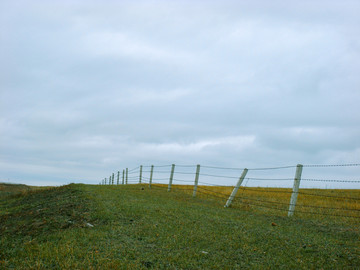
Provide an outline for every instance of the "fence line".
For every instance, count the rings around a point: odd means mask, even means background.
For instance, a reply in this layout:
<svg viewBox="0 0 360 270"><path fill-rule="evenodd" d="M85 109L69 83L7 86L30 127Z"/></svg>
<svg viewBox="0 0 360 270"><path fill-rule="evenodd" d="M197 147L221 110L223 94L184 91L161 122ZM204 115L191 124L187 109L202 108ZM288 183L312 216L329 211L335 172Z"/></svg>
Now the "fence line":
<svg viewBox="0 0 360 270"><path fill-rule="evenodd" d="M157 166L151 165L141 165L129 170L128 167L122 171L122 181L120 181L120 170L116 172L118 177L115 183L114 179L115 173L110 174L110 178L104 178L100 183L101 185L128 184L148 184L150 188L167 188L168 193L174 189L188 191L192 191L193 198L198 193L202 195L211 196L224 201L225 207L229 207L233 203L237 206L252 206L268 209L278 210L283 212L288 211L288 216L290 217L297 213L353 218L360 218L360 197L353 196L338 196L334 194L328 194L318 193L299 188L302 181L309 182L319 182L352 184L352 185L360 183L359 179L324 179L315 177L302 178L302 170L329 168L337 168L360 167L360 164L354 163L351 164L301 165L302 164L288 166L261 168L250 168L252 169L193 165L161 165ZM247 187L248 183L259 182L279 181L283 183L293 184L293 189L259 187ZM275 174L275 177L268 177L269 173L279 172L296 168L295 177L290 178L283 175ZM207 182L206 179L214 179L217 181L238 179L236 186L230 186L219 183L215 184ZM326 201L320 203L320 205L308 204L309 196L313 198L309 201L314 200L318 198ZM277 194L283 194L281 198L287 197L288 202L282 202L277 200L281 196ZM303 203L297 203L298 196L301 196ZM266 173L266 177L263 177L257 173ZM331 203L329 207L321 204L322 203ZM342 202L345 206L337 206ZM165 173L169 177L163 177ZM266 197L268 193L272 197ZM351 195L350 191L345 192ZM251 175L247 176L248 171ZM322 188L321 192L326 191ZM219 171L215 173L211 171Z"/></svg>

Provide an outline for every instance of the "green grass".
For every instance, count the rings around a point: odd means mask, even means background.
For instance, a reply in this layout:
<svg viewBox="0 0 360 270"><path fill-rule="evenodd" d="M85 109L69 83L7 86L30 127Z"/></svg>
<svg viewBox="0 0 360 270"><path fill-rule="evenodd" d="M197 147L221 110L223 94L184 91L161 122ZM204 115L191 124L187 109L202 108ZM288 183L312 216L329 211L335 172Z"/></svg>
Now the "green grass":
<svg viewBox="0 0 360 270"><path fill-rule="evenodd" d="M36 190L45 189L49 187L42 187L28 186L23 184L19 184L3 183L0 182L0 199L10 195L19 194L33 190Z"/></svg>
<svg viewBox="0 0 360 270"><path fill-rule="evenodd" d="M164 188L149 189L141 185L112 186L68 185L63 187L0 198L0 269L241 269L245 268L258 269L355 269L360 265L359 227L358 223L342 221L338 222L328 219L308 219L296 217L290 218L269 212L264 213L236 208L223 208L219 202L207 197L194 198L178 189L168 193Z"/></svg>

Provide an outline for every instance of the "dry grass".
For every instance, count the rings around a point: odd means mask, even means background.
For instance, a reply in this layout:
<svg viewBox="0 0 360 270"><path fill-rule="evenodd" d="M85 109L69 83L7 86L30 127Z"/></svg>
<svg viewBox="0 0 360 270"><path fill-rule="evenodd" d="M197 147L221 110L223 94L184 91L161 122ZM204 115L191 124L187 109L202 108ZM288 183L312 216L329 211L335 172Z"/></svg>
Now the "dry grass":
<svg viewBox="0 0 360 270"><path fill-rule="evenodd" d="M358 223L360 216L360 190L356 189L300 189L295 210L295 216L306 218L329 219L340 221L344 221L347 223ZM286 188L271 188L249 187L241 187L238 191L231 207L250 211L254 210L263 213L269 213L283 216L287 216L289 208L289 204L292 192L292 189ZM230 186L198 186L197 196L206 198L216 202L220 205L224 206L234 187ZM189 194L193 194L193 186L189 185L173 185L172 190L181 190ZM156 185L156 187L167 188L167 185Z"/></svg>

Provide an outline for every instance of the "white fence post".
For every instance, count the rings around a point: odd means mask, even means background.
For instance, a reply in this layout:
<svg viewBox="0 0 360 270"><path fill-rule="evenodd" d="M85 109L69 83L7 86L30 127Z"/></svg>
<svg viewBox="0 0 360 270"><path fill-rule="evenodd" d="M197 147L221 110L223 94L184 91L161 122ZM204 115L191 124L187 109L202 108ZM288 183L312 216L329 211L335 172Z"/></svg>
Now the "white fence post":
<svg viewBox="0 0 360 270"><path fill-rule="evenodd" d="M126 186L128 183L128 168L126 168Z"/></svg>
<svg viewBox="0 0 360 270"><path fill-rule="evenodd" d="M120 171L118 171L117 176L117 185L119 185L120 173Z"/></svg>
<svg viewBox="0 0 360 270"><path fill-rule="evenodd" d="M142 178L142 170L143 166L141 164L140 167L140 171L139 180L139 184L141 184Z"/></svg>
<svg viewBox="0 0 360 270"><path fill-rule="evenodd" d="M200 165L197 165L196 173L195 178L194 188L193 193L193 197L196 197L196 193L198 184L200 169Z"/></svg>
<svg viewBox="0 0 360 270"><path fill-rule="evenodd" d="M231 204L236 194L244 179L248 171L248 170L246 167L243 171L243 172L238 181L237 184L231 194L226 203L224 207L229 207Z"/></svg>
<svg viewBox="0 0 360 270"><path fill-rule="evenodd" d="M288 217L290 217L294 215L295 208L297 200L299 189L301 178L301 177L303 166L302 164L298 164L296 170L296 172L294 180L293 190L290 201L289 209L288 213Z"/></svg>
<svg viewBox="0 0 360 270"><path fill-rule="evenodd" d="M168 190L167 189L168 193L171 189L172 184L173 180L174 171L175 167L175 164L172 164L172 167L169 181Z"/></svg>
<svg viewBox="0 0 360 270"><path fill-rule="evenodd" d="M125 171L123 168L122 177L122 185L124 185L124 183Z"/></svg>
<svg viewBox="0 0 360 270"><path fill-rule="evenodd" d="M153 175L154 165L151 165L150 178L149 184L149 188L151 188Z"/></svg>

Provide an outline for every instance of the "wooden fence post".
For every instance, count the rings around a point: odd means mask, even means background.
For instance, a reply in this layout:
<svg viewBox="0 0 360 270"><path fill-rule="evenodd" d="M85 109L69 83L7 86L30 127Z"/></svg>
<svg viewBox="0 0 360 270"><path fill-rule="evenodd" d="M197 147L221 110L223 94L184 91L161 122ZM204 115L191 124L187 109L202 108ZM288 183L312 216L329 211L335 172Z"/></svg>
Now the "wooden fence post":
<svg viewBox="0 0 360 270"><path fill-rule="evenodd" d="M109 185L111 185L111 181L112 177L110 174L109 181Z"/></svg>
<svg viewBox="0 0 360 270"><path fill-rule="evenodd" d="M301 178L302 170L303 166L302 164L298 164L296 170L294 181L293 190L290 201L289 209L288 213L288 217L290 217L294 215L295 208L297 200L299 189Z"/></svg>
<svg viewBox="0 0 360 270"><path fill-rule="evenodd" d="M231 194L226 203L224 207L229 207L231 204L236 194L244 179L248 171L248 170L246 167L243 171L243 172L238 181L237 184Z"/></svg>
<svg viewBox="0 0 360 270"><path fill-rule="evenodd" d="M141 164L140 167L140 171L139 180L139 184L141 184L142 178L142 170L143 166Z"/></svg>
<svg viewBox="0 0 360 270"><path fill-rule="evenodd" d="M169 181L168 190L167 190L168 192L171 191L171 187L172 185L174 172L175 166L175 164L172 164L172 167Z"/></svg>
<svg viewBox="0 0 360 270"><path fill-rule="evenodd" d="M126 168L126 186L128 183L128 168Z"/></svg>
<svg viewBox="0 0 360 270"><path fill-rule="evenodd" d="M124 185L124 181L125 171L123 168L122 177L122 185Z"/></svg>
<svg viewBox="0 0 360 270"><path fill-rule="evenodd" d="M151 165L150 178L149 184L149 188L151 188L153 175L154 165Z"/></svg>
<svg viewBox="0 0 360 270"><path fill-rule="evenodd" d="M119 185L120 175L120 171L118 171L117 176L117 185Z"/></svg>
<svg viewBox="0 0 360 270"><path fill-rule="evenodd" d="M193 197L196 197L196 193L198 184L200 169L200 165L197 165L196 173L195 178L195 180L193 192Z"/></svg>
<svg viewBox="0 0 360 270"><path fill-rule="evenodd" d="M112 173L112 185L114 185L114 173Z"/></svg>

